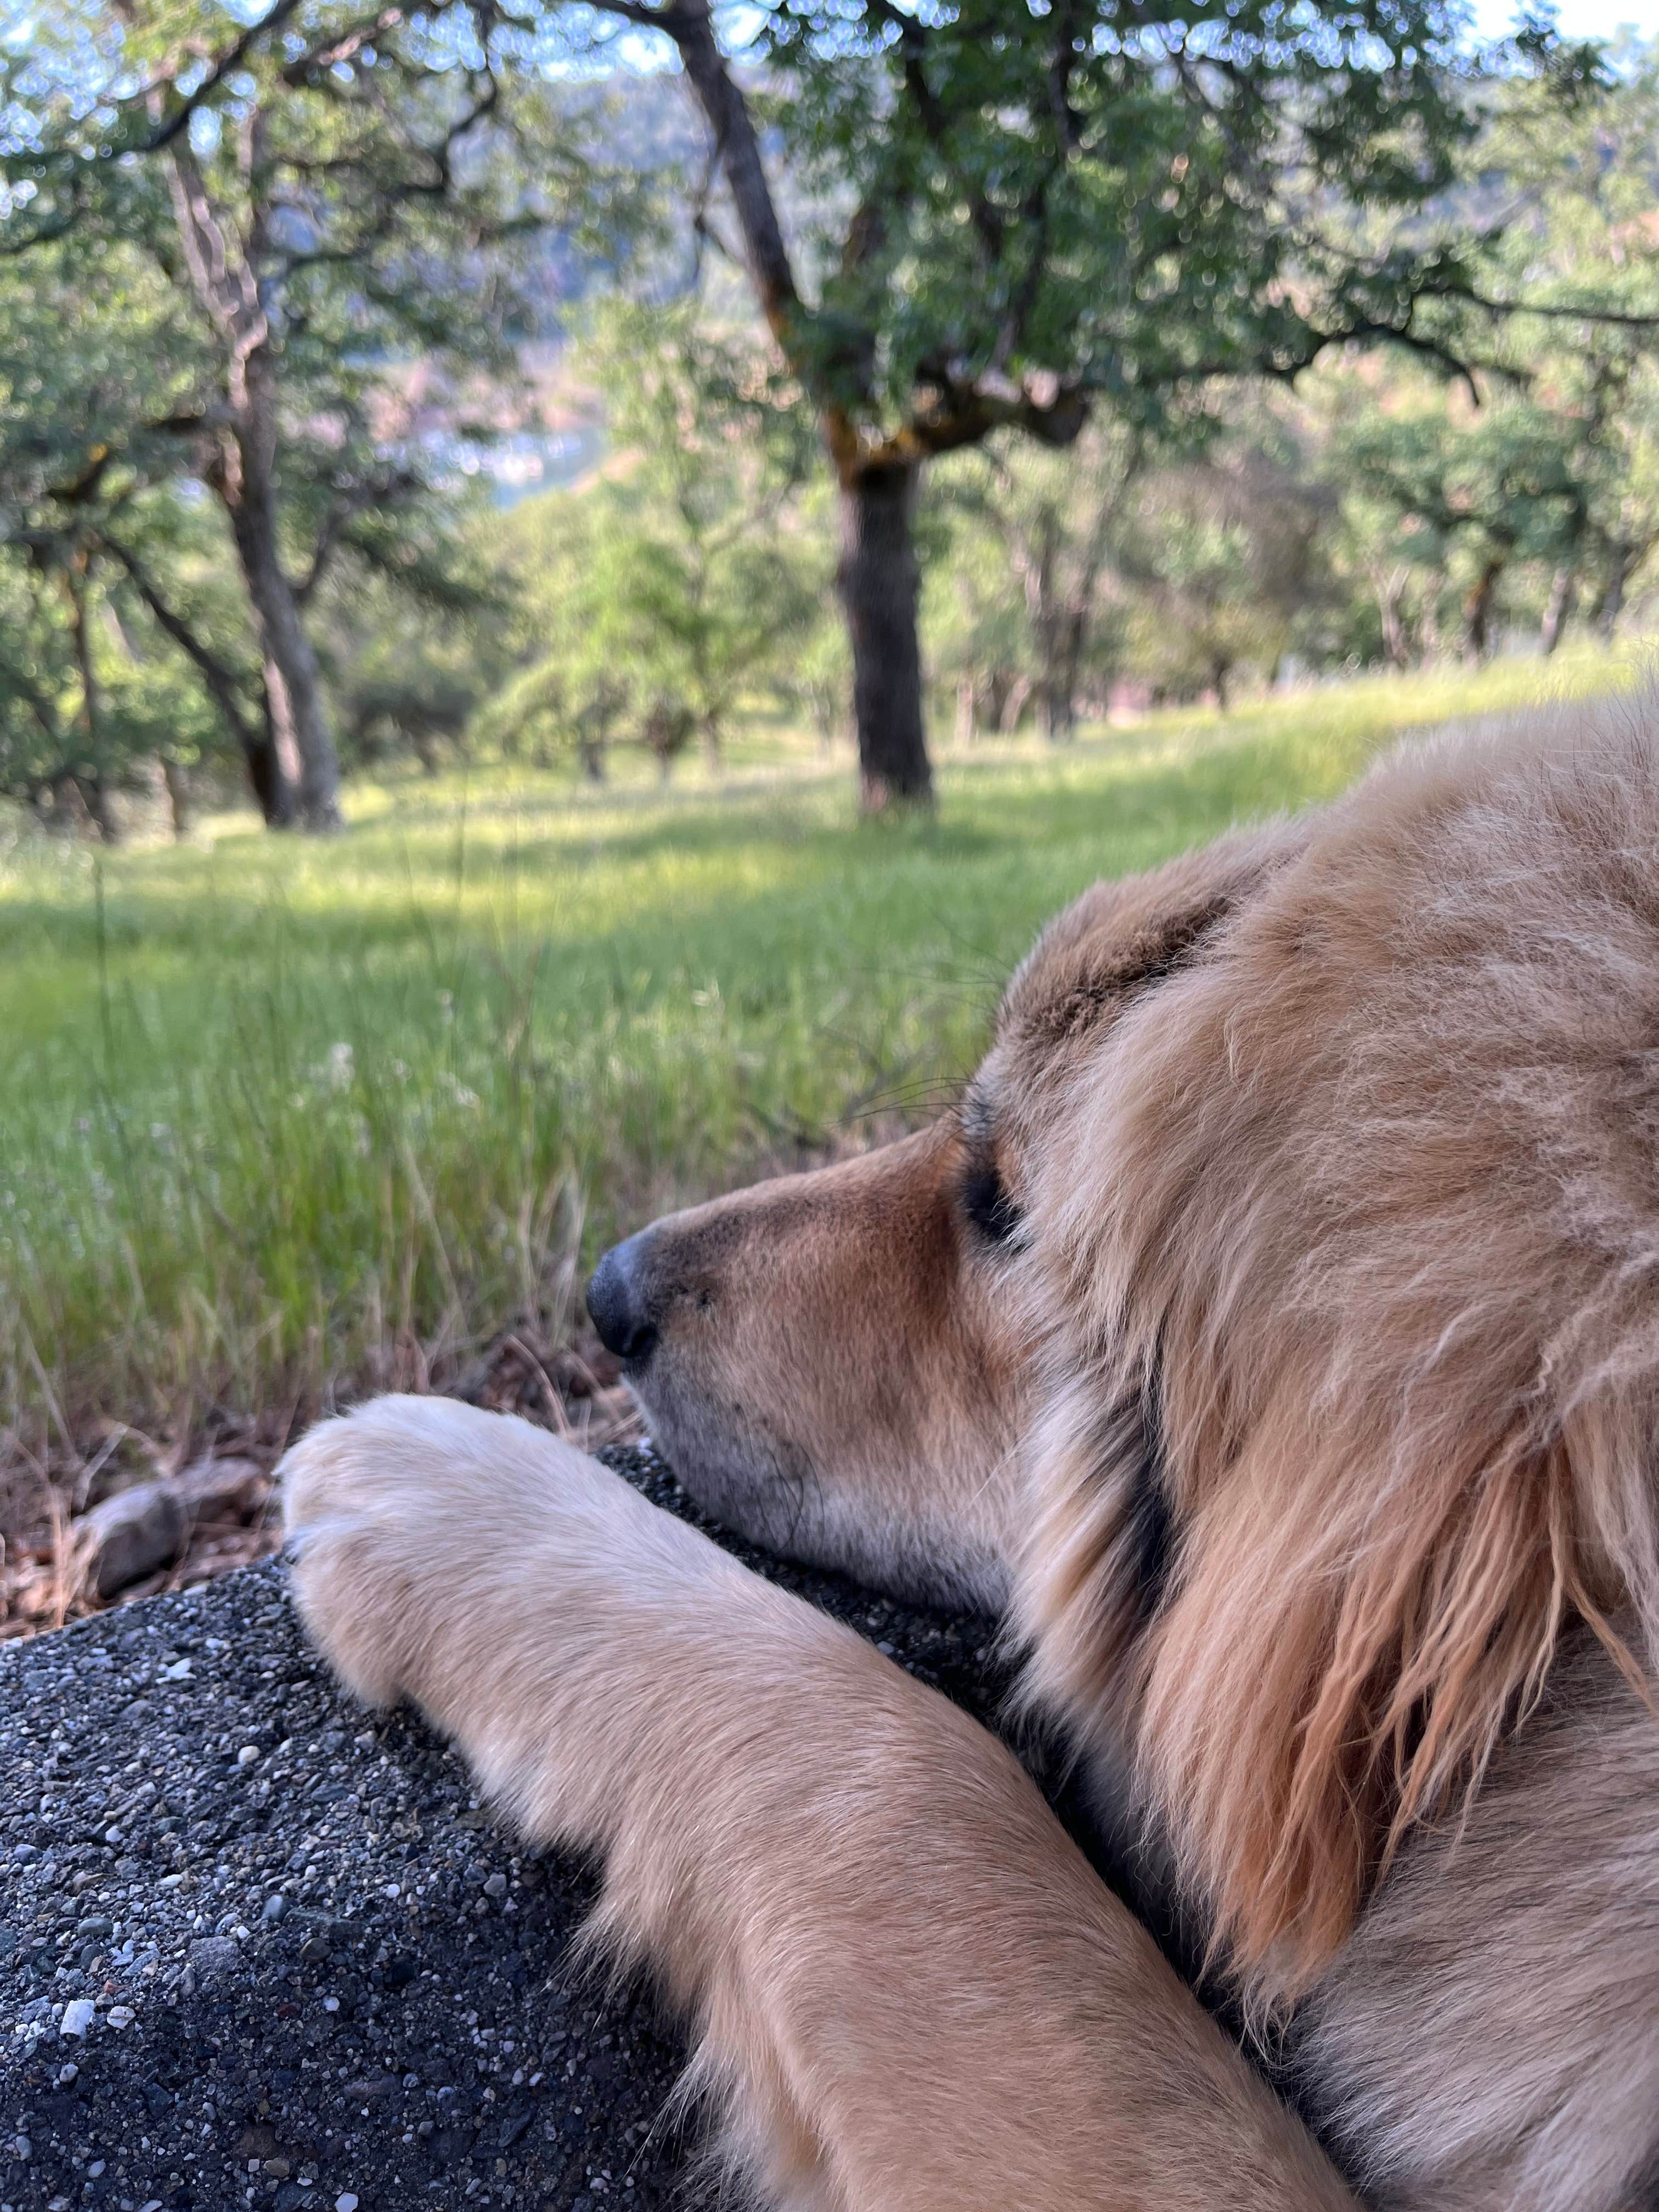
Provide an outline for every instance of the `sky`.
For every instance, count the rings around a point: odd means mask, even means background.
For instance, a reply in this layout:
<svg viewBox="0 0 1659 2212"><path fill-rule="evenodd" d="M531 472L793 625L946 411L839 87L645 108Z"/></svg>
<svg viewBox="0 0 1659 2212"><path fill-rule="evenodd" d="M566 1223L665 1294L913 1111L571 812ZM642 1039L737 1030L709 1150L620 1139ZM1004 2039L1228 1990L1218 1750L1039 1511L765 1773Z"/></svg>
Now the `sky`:
<svg viewBox="0 0 1659 2212"><path fill-rule="evenodd" d="M1558 16L1559 31L1569 36L1610 37L1620 26L1630 24L1649 37L1659 33L1659 0L1559 0ZM1475 0L1475 27L1484 35L1500 36L1512 27L1518 11L1511 0Z"/></svg>

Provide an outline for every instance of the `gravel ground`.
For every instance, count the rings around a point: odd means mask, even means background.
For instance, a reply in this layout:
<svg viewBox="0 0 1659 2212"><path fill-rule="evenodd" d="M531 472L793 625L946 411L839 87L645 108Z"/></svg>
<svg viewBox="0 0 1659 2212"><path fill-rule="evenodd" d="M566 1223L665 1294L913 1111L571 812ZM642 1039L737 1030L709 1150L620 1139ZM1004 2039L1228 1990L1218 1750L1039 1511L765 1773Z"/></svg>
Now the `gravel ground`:
<svg viewBox="0 0 1659 2212"><path fill-rule="evenodd" d="M520 1852L478 1802L459 1764L408 1715L374 1720L339 1699L302 1639L279 1564L269 1561L202 1589L113 1610L0 1655L0 2212L62 2212L88 2203L130 2212L400 2211L404 2207L496 2206L574 2212L680 2203L690 2144L660 2117L682 2054L644 1991L611 1999L569 1972L569 1944L593 1895L592 1872L561 1854ZM908 1610L838 1580L756 1559L771 1577L835 1612L923 1678L983 1714L996 1699L984 1622ZM604 1455L659 1504L699 1519L663 1464L647 1450Z"/></svg>

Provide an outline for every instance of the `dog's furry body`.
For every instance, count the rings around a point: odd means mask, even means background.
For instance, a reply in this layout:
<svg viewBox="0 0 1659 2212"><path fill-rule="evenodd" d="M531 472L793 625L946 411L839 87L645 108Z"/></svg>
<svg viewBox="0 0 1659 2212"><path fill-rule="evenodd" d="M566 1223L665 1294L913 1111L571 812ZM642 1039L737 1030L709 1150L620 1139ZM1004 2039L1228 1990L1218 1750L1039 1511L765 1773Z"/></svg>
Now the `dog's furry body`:
<svg viewBox="0 0 1659 2212"><path fill-rule="evenodd" d="M1099 886L1053 927L1011 986L991 1051L956 1115L900 1146L668 1219L608 1258L592 1294L680 1475L720 1516L765 1543L906 1589L1004 1604L1030 1650L1027 1694L1067 1725L1160 1919L1174 1921L1281 2048L1297 2103L1376 2203L1445 2212L1632 2212L1659 2177L1659 708L1649 703L1406 756L1325 813L1231 839L1132 884ZM458 1408L397 1401L317 1431L295 1454L288 1496L307 1613L347 1678L370 1695L417 1697L529 1825L608 1850L607 1929L658 1964L704 2026L702 2070L727 2089L739 2151L770 2202L806 2207L1337 2205L1342 2188L982 1732L550 1439Z"/></svg>

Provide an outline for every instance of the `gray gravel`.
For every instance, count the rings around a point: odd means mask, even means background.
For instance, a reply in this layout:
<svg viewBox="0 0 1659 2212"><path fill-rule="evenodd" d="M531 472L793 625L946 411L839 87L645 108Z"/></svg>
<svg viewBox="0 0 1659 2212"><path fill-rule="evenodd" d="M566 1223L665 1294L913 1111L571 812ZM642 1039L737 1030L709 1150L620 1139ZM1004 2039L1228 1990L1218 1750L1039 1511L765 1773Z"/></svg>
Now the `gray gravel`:
<svg viewBox="0 0 1659 2212"><path fill-rule="evenodd" d="M131 2212L278 2212L498 2206L574 2212L680 2203L690 2144L660 2118L682 2052L644 1990L612 2000L572 1975L568 1948L594 1892L592 1872L562 1855L522 1852L479 1803L460 1765L409 1716L374 1720L340 1700L305 1644L274 1561L188 1594L154 1598L0 1652L0 2212L60 2212L90 2203ZM838 1614L921 1675L983 1714L997 1697L983 1621L909 1611L841 1581L757 1560L773 1577ZM659 1504L699 1519L659 1460L645 1451L605 1455Z"/></svg>

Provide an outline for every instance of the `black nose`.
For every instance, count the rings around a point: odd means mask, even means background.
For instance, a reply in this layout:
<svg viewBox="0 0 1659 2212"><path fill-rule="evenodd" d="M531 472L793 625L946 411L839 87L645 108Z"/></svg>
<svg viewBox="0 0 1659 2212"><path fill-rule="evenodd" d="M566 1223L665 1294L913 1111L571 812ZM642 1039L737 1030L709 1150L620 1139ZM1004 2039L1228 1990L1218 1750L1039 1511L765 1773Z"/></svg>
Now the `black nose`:
<svg viewBox="0 0 1659 2212"><path fill-rule="evenodd" d="M654 1346L658 1333L647 1296L648 1273L645 1262L650 1232L644 1231L605 1252L586 1287L586 1304L598 1334L607 1350L628 1362L643 1360Z"/></svg>

